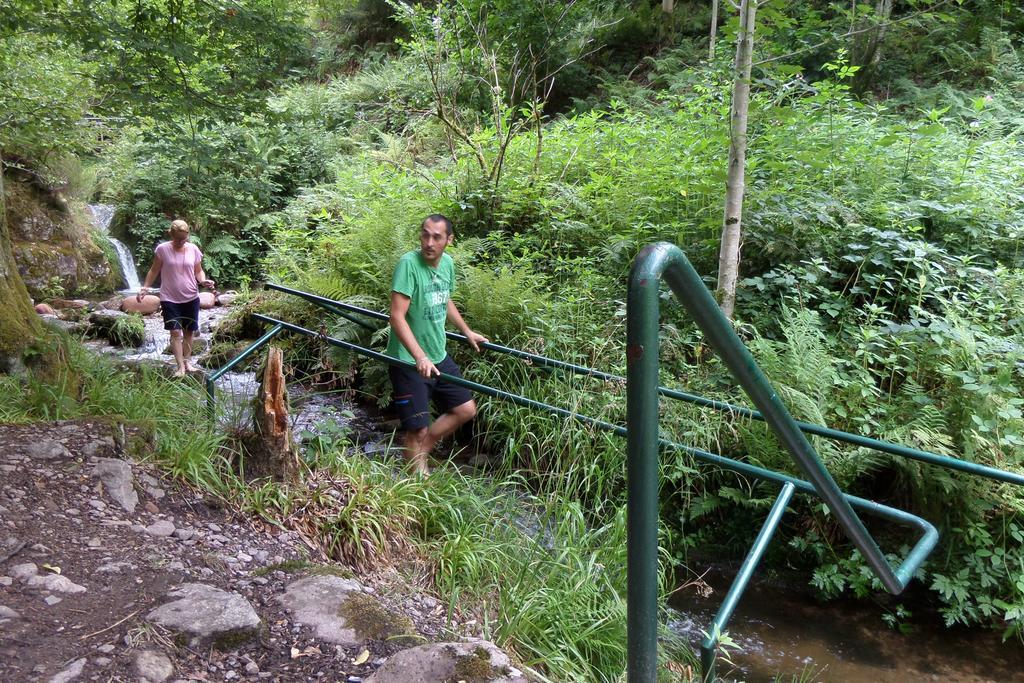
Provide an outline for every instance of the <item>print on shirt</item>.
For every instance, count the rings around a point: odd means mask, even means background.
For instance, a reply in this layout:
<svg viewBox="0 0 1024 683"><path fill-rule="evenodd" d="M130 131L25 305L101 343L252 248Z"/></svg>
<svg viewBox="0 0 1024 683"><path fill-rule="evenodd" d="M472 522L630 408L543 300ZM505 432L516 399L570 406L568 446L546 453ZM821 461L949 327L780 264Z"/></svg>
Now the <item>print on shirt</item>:
<svg viewBox="0 0 1024 683"><path fill-rule="evenodd" d="M428 303L428 307L425 313L425 320L432 322L436 322L445 320L447 311L447 305L449 294L449 287L448 283L439 278L434 278L428 286L426 290L426 299Z"/></svg>

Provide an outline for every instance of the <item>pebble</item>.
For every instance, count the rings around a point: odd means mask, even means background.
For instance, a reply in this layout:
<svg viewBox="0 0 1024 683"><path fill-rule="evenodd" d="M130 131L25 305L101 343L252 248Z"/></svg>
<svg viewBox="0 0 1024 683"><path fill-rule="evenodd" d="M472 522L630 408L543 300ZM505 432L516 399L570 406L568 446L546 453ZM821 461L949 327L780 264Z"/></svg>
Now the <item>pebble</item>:
<svg viewBox="0 0 1024 683"><path fill-rule="evenodd" d="M8 576L0 576L0 586L4 586L7 587L13 585L13 578Z"/></svg>
<svg viewBox="0 0 1024 683"><path fill-rule="evenodd" d="M52 595L50 595L44 599L44 602L50 606L54 606L62 601L62 598Z"/></svg>
<svg viewBox="0 0 1024 683"><path fill-rule="evenodd" d="M166 537L172 535L175 530L173 523L165 520L160 520L152 524L145 528L146 533L158 537Z"/></svg>
<svg viewBox="0 0 1024 683"><path fill-rule="evenodd" d="M104 667L110 664L112 660L106 657L97 657L92 660L96 666Z"/></svg>
<svg viewBox="0 0 1024 683"><path fill-rule="evenodd" d="M20 614L16 611L6 606L0 605L0 619L19 619L21 618Z"/></svg>
<svg viewBox="0 0 1024 683"><path fill-rule="evenodd" d="M208 529L213 532L218 533L222 531L222 527L219 525L215 523L209 523L207 526Z"/></svg>
<svg viewBox="0 0 1024 683"><path fill-rule="evenodd" d="M97 510L101 511L105 510L107 506L103 501L93 498L88 501L88 504L93 508Z"/></svg>
<svg viewBox="0 0 1024 683"><path fill-rule="evenodd" d="M195 532L192 528L176 528L173 534L174 537L184 541L186 541L190 539L194 536Z"/></svg>
<svg viewBox="0 0 1024 683"><path fill-rule="evenodd" d="M102 546L102 541L98 538L90 538L87 543L88 547L93 548L98 548Z"/></svg>
<svg viewBox="0 0 1024 683"><path fill-rule="evenodd" d="M158 514L160 511L159 507L151 501L147 501L144 506L144 509L153 514Z"/></svg>
<svg viewBox="0 0 1024 683"><path fill-rule="evenodd" d="M251 662L245 665L245 669L246 673L251 675L256 674L260 672L259 666L255 662Z"/></svg>
<svg viewBox="0 0 1024 683"><path fill-rule="evenodd" d="M105 644L95 648L100 652L104 654L110 654L116 649L114 645L110 644Z"/></svg>
<svg viewBox="0 0 1024 683"><path fill-rule="evenodd" d="M182 562L178 561L174 561L169 563L166 567L166 569L174 571L185 571L185 566Z"/></svg>
<svg viewBox="0 0 1024 683"><path fill-rule="evenodd" d="M242 562L247 563L253 560L252 556L244 552L239 552L236 557Z"/></svg>
<svg viewBox="0 0 1024 683"><path fill-rule="evenodd" d="M80 514L80 510L76 508L69 508L65 510L66 514L74 516L76 516Z"/></svg>

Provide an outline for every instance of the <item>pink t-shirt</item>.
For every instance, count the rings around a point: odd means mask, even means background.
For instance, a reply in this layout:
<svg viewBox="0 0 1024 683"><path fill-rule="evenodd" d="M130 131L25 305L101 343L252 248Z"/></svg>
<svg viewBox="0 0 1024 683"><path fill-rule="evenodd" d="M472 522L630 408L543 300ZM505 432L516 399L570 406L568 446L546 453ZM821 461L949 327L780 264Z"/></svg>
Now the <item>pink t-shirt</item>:
<svg viewBox="0 0 1024 683"><path fill-rule="evenodd" d="M160 272L160 299L173 303L187 303L198 297L199 293L198 283L196 279L195 268L202 260L202 252L192 243L186 242L180 251L175 250L171 242L164 242L155 247L155 254L160 258L162 265Z"/></svg>

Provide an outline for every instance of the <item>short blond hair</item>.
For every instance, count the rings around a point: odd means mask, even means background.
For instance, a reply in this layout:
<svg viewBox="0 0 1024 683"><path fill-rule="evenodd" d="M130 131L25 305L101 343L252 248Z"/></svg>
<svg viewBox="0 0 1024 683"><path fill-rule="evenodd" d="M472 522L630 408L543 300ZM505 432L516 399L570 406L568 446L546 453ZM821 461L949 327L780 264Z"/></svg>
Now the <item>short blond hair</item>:
<svg viewBox="0 0 1024 683"><path fill-rule="evenodd" d="M190 233L190 228L186 221L178 219L172 222L168 232L172 235L179 235L184 234L186 235Z"/></svg>

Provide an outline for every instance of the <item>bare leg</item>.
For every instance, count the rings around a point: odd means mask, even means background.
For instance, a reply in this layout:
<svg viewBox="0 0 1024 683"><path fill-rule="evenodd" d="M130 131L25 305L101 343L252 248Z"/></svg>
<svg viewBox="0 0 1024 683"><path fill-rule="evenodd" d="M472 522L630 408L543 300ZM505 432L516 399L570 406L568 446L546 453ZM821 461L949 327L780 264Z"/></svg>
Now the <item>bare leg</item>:
<svg viewBox="0 0 1024 683"><path fill-rule="evenodd" d="M175 377L180 377L184 375L186 371L183 355L182 329L170 330L170 347L176 363L176 370L174 374Z"/></svg>
<svg viewBox="0 0 1024 683"><path fill-rule="evenodd" d="M424 428L417 430L411 430L406 432L404 448L405 448L405 457L408 463L410 470L415 474L429 475L429 469L426 458L427 452L423 450L423 441L427 437L428 429Z"/></svg>
<svg viewBox="0 0 1024 683"><path fill-rule="evenodd" d="M182 354L184 363L184 367L187 372L192 372L198 369L192 364L191 360L193 341L194 332L190 330L185 330L184 332L182 346Z"/></svg>
<svg viewBox="0 0 1024 683"><path fill-rule="evenodd" d="M461 426L475 417L476 413L475 401L471 400L456 407L440 416L429 427L419 444L425 462L426 456L438 442L453 433Z"/></svg>

